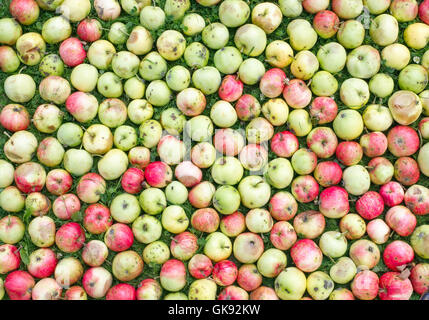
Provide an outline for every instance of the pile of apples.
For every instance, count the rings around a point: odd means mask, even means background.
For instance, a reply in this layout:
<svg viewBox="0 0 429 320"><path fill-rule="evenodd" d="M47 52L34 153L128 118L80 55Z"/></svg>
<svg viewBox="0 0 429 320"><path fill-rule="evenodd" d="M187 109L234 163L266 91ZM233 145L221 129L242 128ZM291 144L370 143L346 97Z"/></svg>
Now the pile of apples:
<svg viewBox="0 0 429 320"><path fill-rule="evenodd" d="M0 298L19 299L231 299L404 300L418 298L429 289L429 0L279 0L274 2L226 0L10 0L0 19L1 139L0 170Z"/></svg>

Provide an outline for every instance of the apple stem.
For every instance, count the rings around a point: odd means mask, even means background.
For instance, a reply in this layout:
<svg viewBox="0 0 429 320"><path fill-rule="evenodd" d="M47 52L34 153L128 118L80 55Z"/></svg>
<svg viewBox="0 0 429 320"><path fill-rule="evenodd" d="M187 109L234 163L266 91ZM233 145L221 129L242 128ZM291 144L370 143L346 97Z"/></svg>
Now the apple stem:
<svg viewBox="0 0 429 320"><path fill-rule="evenodd" d="M21 244L14 252L14 254L18 253L23 247Z"/></svg>
<svg viewBox="0 0 429 320"><path fill-rule="evenodd" d="M170 239L176 243L178 243L178 240L173 237L170 237Z"/></svg>
<svg viewBox="0 0 429 320"><path fill-rule="evenodd" d="M420 143L420 148L422 148L423 144L423 138L420 130L417 130L417 131L419 135Z"/></svg>
<svg viewBox="0 0 429 320"><path fill-rule="evenodd" d="M11 136L8 132L4 131L3 134L4 134L9 138L11 138Z"/></svg>
<svg viewBox="0 0 429 320"><path fill-rule="evenodd" d="M21 73L26 67L27 66L24 66L19 70L18 74L22 74Z"/></svg>

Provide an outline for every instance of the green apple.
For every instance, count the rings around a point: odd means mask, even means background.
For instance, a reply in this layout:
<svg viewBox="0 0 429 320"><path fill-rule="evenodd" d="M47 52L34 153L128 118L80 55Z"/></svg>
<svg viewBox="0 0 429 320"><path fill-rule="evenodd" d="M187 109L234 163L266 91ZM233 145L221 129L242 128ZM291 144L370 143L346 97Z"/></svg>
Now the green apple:
<svg viewBox="0 0 429 320"><path fill-rule="evenodd" d="M207 66L196 70L192 75L192 82L196 88L202 91L205 95L209 95L217 92L221 83L221 76L219 71L215 67Z"/></svg>
<svg viewBox="0 0 429 320"><path fill-rule="evenodd" d="M365 105L368 101L370 96L369 87L367 82L361 79L355 78L348 78L341 84L340 91L340 98L343 103L348 107L358 109Z"/></svg>
<svg viewBox="0 0 429 320"><path fill-rule="evenodd" d="M161 218L161 222L164 229L171 233L178 234L185 231L189 224L189 219L186 214L183 208L177 205L170 205L163 210ZM165 195L164 198L165 200Z"/></svg>
<svg viewBox="0 0 429 320"><path fill-rule="evenodd" d="M265 73L265 67L262 62L258 60L255 58L248 58L241 63L238 70L238 75L241 81L245 84L249 85L253 85L259 82L259 81Z"/></svg>
<svg viewBox="0 0 429 320"><path fill-rule="evenodd" d="M316 73L319 68L319 62L316 56L312 52L305 50L298 52L295 56L295 58L291 64L290 69L293 75L297 78L304 80L309 80Z"/></svg>
<svg viewBox="0 0 429 320"><path fill-rule="evenodd" d="M337 39L340 44L347 49L353 49L359 47L363 43L365 35L365 31L364 27L360 21L354 20L348 20L341 24L339 29L337 33Z"/></svg>
<svg viewBox="0 0 429 320"><path fill-rule="evenodd" d="M248 19L250 15L250 10L249 6L245 1L239 0L225 0L220 4L218 13L220 21L226 26L233 28L238 27L244 24Z"/></svg>
<svg viewBox="0 0 429 320"><path fill-rule="evenodd" d="M242 204L249 209L262 207L267 204L270 198L271 192L271 187L262 177L258 176L251 175L246 177L241 180L238 186L238 190L240 194Z"/></svg>
<svg viewBox="0 0 429 320"><path fill-rule="evenodd" d="M110 212L114 220L118 222L128 224L134 222L140 214L141 210L137 197L133 195L127 193L123 193L113 198L113 199L110 205Z"/></svg>
<svg viewBox="0 0 429 320"><path fill-rule="evenodd" d="M172 181L171 183L166 186L165 191L166 200L170 203L177 205L180 205L186 202L188 198L188 191L186 187L181 183L178 181Z"/></svg>
<svg viewBox="0 0 429 320"><path fill-rule="evenodd" d="M392 115L387 107L380 105L376 104L368 105L362 115L365 127L372 131L378 131L382 132L388 129L392 125L393 121Z"/></svg>
<svg viewBox="0 0 429 320"><path fill-rule="evenodd" d="M239 209L240 203L240 194L238 190L231 186L227 185L223 185L216 190L213 196L213 205L217 211L223 214L228 215L233 213Z"/></svg>
<svg viewBox="0 0 429 320"><path fill-rule="evenodd" d="M169 248L164 242L160 241L155 241L153 242L148 244L144 249L142 254L144 262L148 264L151 263L158 264L160 265L164 263L168 260L170 256L170 252Z"/></svg>
<svg viewBox="0 0 429 320"><path fill-rule="evenodd" d="M424 90L427 86L429 80L428 71L423 66L416 64L411 64L402 69L399 74L398 81L399 87L403 90L408 90L418 94Z"/></svg>
<svg viewBox="0 0 429 320"><path fill-rule="evenodd" d="M236 48L231 46L226 46L216 51L214 58L214 64L217 69L222 73L227 74L231 74L236 73L243 61L240 51ZM227 0L230 1L232 0Z"/></svg>
<svg viewBox="0 0 429 320"><path fill-rule="evenodd" d="M311 89L313 93L314 94L318 96L322 96L326 97L334 95L335 93L338 89L338 82L334 76L330 73L326 71L319 71L313 76L311 84Z"/></svg>
<svg viewBox="0 0 429 320"><path fill-rule="evenodd" d="M162 234L162 226L160 221L156 218L150 215L144 214L144 215L137 217L134 221L132 225L133 234L137 241L146 244L152 243L160 238Z"/></svg>
<svg viewBox="0 0 429 320"><path fill-rule="evenodd" d="M354 165L346 168L343 172L343 178L345 189L351 194L357 196L361 195L368 191L371 185L370 176L367 170L361 165Z"/></svg>
<svg viewBox="0 0 429 320"><path fill-rule="evenodd" d="M257 265L258 271L265 277L270 278L274 278L286 268L287 262L287 258L284 252L278 249L270 248L264 252L258 260Z"/></svg>
<svg viewBox="0 0 429 320"><path fill-rule="evenodd" d="M288 267L279 274L275 280L274 285L275 290L280 299L285 300L297 300L301 299L304 294L306 290L306 276L302 271L295 267Z"/></svg>
<svg viewBox="0 0 429 320"><path fill-rule="evenodd" d="M312 125L309 113L306 110L302 109L294 109L289 115L288 120L287 122L290 129L292 129L294 134L299 137L303 137L307 135L312 129Z"/></svg>
<svg viewBox="0 0 429 320"><path fill-rule="evenodd" d="M209 59L210 53L208 49L204 45L199 42L194 42L192 43L186 47L184 54L184 58L187 65L191 68L196 69L201 68L207 65Z"/></svg>
<svg viewBox="0 0 429 320"><path fill-rule="evenodd" d="M357 271L357 270L356 266L351 258L347 257L341 257L330 269L330 276L334 281L335 282L339 284L345 284L351 281L354 277Z"/></svg>
<svg viewBox="0 0 429 320"><path fill-rule="evenodd" d="M381 52L381 56L385 65L390 68L397 69L395 70L400 70L407 66L411 58L410 50L404 45L399 43L395 43L385 47Z"/></svg>
<svg viewBox="0 0 429 320"><path fill-rule="evenodd" d="M294 50L298 51L305 50L309 50L316 44L318 36L316 32L308 21L303 19L295 19L288 23L286 31L289 37L290 44Z"/></svg>
<svg viewBox="0 0 429 320"><path fill-rule="evenodd" d="M203 17L197 13L190 13L185 15L182 21L183 29L183 33L188 36L193 36L202 32L202 31L205 27L205 21Z"/></svg>
<svg viewBox="0 0 429 320"><path fill-rule="evenodd" d="M381 14L373 19L370 26L369 33L373 41L378 45L383 47L391 44L396 42L399 32L399 25L397 20L392 16L388 14Z"/></svg>
<svg viewBox="0 0 429 320"><path fill-rule="evenodd" d="M144 57L140 63L139 68L139 74L143 79L148 81L159 80L164 78L167 72L168 66L167 68L167 63L163 57L158 53L158 52L154 51L149 53Z"/></svg>
<svg viewBox="0 0 429 320"><path fill-rule="evenodd" d="M355 110L351 109L347 109L345 110L341 110L338 114L333 122L333 126L335 133L340 139L347 140L353 140L359 137L363 131L364 127L363 119L359 112Z"/></svg>
<svg viewBox="0 0 429 320"><path fill-rule="evenodd" d="M202 40L205 45L211 49L217 50L223 48L228 43L229 37L229 32L227 27L221 23L216 22L210 24L203 29L202 34Z"/></svg>
<svg viewBox="0 0 429 320"><path fill-rule="evenodd" d="M211 106L210 113L210 117L213 121L216 126L223 128L227 128L232 126L236 123L237 119L237 115L235 109L230 103L226 101L221 100L216 102Z"/></svg>
<svg viewBox="0 0 429 320"><path fill-rule="evenodd" d="M347 58L347 54L346 51L342 45L336 42L330 42L320 47L317 53L317 58L319 62L322 69L331 73L337 73L341 71L345 66Z"/></svg>
<svg viewBox="0 0 429 320"><path fill-rule="evenodd" d="M253 24L245 24L238 29L235 34L234 38L234 42L238 50L247 56L254 57L258 56L264 52L267 42L267 38L265 32L259 27Z"/></svg>
<svg viewBox="0 0 429 320"><path fill-rule="evenodd" d="M191 77L190 73L188 69L180 65L176 65L169 69L166 75L166 80L168 87L174 91L181 91L189 87L190 81L191 81Z"/></svg>
<svg viewBox="0 0 429 320"><path fill-rule="evenodd" d="M394 82L392 78L387 74L383 73L377 73L377 74L373 76L369 82L369 88L370 92L374 94L376 96L381 98L385 98L391 95L394 89Z"/></svg>
<svg viewBox="0 0 429 320"><path fill-rule="evenodd" d="M283 189L289 186L292 180L294 175L294 171L291 164L289 160L284 158L277 158L270 161L266 167L264 172L264 176L268 183L272 186L277 189Z"/></svg>
<svg viewBox="0 0 429 320"><path fill-rule="evenodd" d="M346 253L347 249L347 240L345 236L341 233L337 231L327 231L321 235L319 242L319 246L324 255L333 258L337 258L342 257Z"/></svg>
<svg viewBox="0 0 429 320"><path fill-rule="evenodd" d="M212 260L212 261L217 262L227 259L231 255L232 251L232 245L231 241L227 236L220 232L213 232L206 237L206 242L204 246L204 254Z"/></svg>
<svg viewBox="0 0 429 320"><path fill-rule="evenodd" d="M324 300L328 299L330 295L334 288L334 283L330 276L324 272L321 271L317 271L310 274L307 279L307 290L310 296L315 300Z"/></svg>

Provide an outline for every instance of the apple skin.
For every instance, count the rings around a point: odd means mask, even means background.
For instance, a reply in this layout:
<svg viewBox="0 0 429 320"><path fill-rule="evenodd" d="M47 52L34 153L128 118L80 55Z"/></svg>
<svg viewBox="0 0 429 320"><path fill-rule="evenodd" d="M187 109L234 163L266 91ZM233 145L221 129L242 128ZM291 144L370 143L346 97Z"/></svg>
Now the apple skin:
<svg viewBox="0 0 429 320"><path fill-rule="evenodd" d="M384 207L384 202L382 196L378 193L374 191L369 191L362 195L356 203L356 210L363 218L367 220L371 220L379 216L383 213Z"/></svg>
<svg viewBox="0 0 429 320"><path fill-rule="evenodd" d="M364 268L362 267L367 267L367 269L371 269L375 267L378 263L380 259L380 252L378 246L370 240L361 239L354 242L350 247L349 255L357 267Z"/></svg>
<svg viewBox="0 0 429 320"><path fill-rule="evenodd" d="M298 300L302 298L306 290L306 277L304 273L299 269L295 267L288 267L283 271L279 274L275 280L274 287L276 288L275 292L270 291L273 289L266 287L262 286L251 293L252 295L252 300L256 294L256 299L271 299L278 300L279 298L283 300Z"/></svg>
<svg viewBox="0 0 429 320"><path fill-rule="evenodd" d="M284 71L278 68L273 68L265 72L265 73L261 79L259 85L260 90L263 95L269 98L275 98L281 95L283 91L285 85L286 79L286 75Z"/></svg>
<svg viewBox="0 0 429 320"><path fill-rule="evenodd" d="M23 130L14 133L10 138L4 145L4 153L8 160L19 164L30 161L33 155L37 148L38 143L36 138L33 134L28 131Z"/></svg>
<svg viewBox="0 0 429 320"><path fill-rule="evenodd" d="M337 283L341 284L345 284L351 281L354 277L356 273L357 269L352 259L348 257L342 257L338 259L338 260L330 269L329 273L331 278Z"/></svg>
<svg viewBox="0 0 429 320"><path fill-rule="evenodd" d="M83 276L82 283L83 287L88 295L93 298L101 298L105 296L110 288L112 284L113 280L111 273L102 267L94 267L87 270Z"/></svg>
<svg viewBox="0 0 429 320"><path fill-rule="evenodd" d="M335 133L340 139L345 140L352 140L356 139L360 136L363 131L364 127L363 119L358 111L350 109L341 110L333 122L333 126Z"/></svg>
<svg viewBox="0 0 429 320"><path fill-rule="evenodd" d="M92 94L77 91L73 93L67 98L66 103L66 107L68 112L72 114L75 119L80 122L85 123L90 121L96 117L98 110L99 105L97 100Z"/></svg>
<svg viewBox="0 0 429 320"><path fill-rule="evenodd" d="M310 296L315 300L326 300L330 295L334 288L334 283L328 274L322 271L317 271L310 274L307 279L307 290Z"/></svg>
<svg viewBox="0 0 429 320"><path fill-rule="evenodd" d="M394 174L394 167L391 162L387 159L383 157L377 157L372 159L368 164L369 173L370 177L372 183L378 185L382 185L389 182L392 178Z"/></svg>
<svg viewBox="0 0 429 320"><path fill-rule="evenodd" d="M104 241L109 249L116 252L121 252L129 249L132 245L134 241L134 237L131 229L127 224L117 223L110 226L107 230L104 237Z"/></svg>
<svg viewBox="0 0 429 320"><path fill-rule="evenodd" d="M6 274L19 268L21 260L20 254L17 248L13 245L8 244L4 244L0 246L0 253L1 251L0 260L0 273L2 274Z"/></svg>
<svg viewBox="0 0 429 320"><path fill-rule="evenodd" d="M194 88L187 88L181 91L180 91L176 98L176 103L178 108L184 115L189 116L196 116L202 113L206 106L206 99L202 91Z"/></svg>
<svg viewBox="0 0 429 320"><path fill-rule="evenodd" d="M77 282L81 279L84 272L84 269L81 263L77 258L71 257L67 257L60 260L57 264L54 274L55 280L63 287L67 287Z"/></svg>
<svg viewBox="0 0 429 320"><path fill-rule="evenodd" d="M181 261L174 259L170 259L163 264L160 273L160 282L162 287L167 290L172 292L176 292L181 290L186 284L186 269L185 265Z"/></svg>
<svg viewBox="0 0 429 320"><path fill-rule="evenodd" d="M401 240L395 240L387 245L383 253L383 260L386 266L391 270L396 271L400 271L400 267L409 263L413 261L414 257L414 252L412 247L407 243Z"/></svg>
<svg viewBox="0 0 429 320"><path fill-rule="evenodd" d="M76 188L76 193L80 200L86 203L95 203L99 201L101 197L106 191L106 182L101 176L96 173L87 173L80 179Z"/></svg>
<svg viewBox="0 0 429 320"><path fill-rule="evenodd" d="M304 272L312 272L318 269L322 263L323 257L322 251L320 249L314 241L309 239L301 239L294 244L290 250L291 257L297 268Z"/></svg>
<svg viewBox="0 0 429 320"><path fill-rule="evenodd" d="M170 181L171 183L173 173L169 165L161 161L156 161L149 164L145 169L145 179L148 184L153 187L160 188L165 187Z"/></svg>
<svg viewBox="0 0 429 320"><path fill-rule="evenodd" d="M87 54L80 40L76 38L68 38L62 42L59 49L59 53L62 59L66 65L70 67L74 67L78 65L83 63L85 59Z"/></svg>
<svg viewBox="0 0 429 320"><path fill-rule="evenodd" d="M333 0L331 4L332 8L333 11L342 19L351 19L355 18L359 15L360 15L363 9L363 4L362 0L355 1L353 0Z"/></svg>
<svg viewBox="0 0 429 320"><path fill-rule="evenodd" d="M377 297L379 289L379 279L376 273L370 270L364 270L357 273L351 284L351 288L354 296L358 299L363 300L373 300Z"/></svg>
<svg viewBox="0 0 429 320"><path fill-rule="evenodd" d="M265 182L263 178L259 176L247 176L241 180L238 186L238 190L240 194L242 204L246 207L250 209L263 207L269 201L271 189L269 184Z"/></svg>
<svg viewBox="0 0 429 320"><path fill-rule="evenodd" d="M237 101L235 105L235 108L238 118L243 121L249 121L259 116L261 111L261 106L258 100L253 96L249 94L243 94Z"/></svg>
<svg viewBox="0 0 429 320"><path fill-rule="evenodd" d="M40 192L43 188L45 184L46 180L46 173L44 168L40 164L33 162L28 162L18 166L15 171L14 174L15 183L19 190L25 193Z"/></svg>
<svg viewBox="0 0 429 320"><path fill-rule="evenodd" d="M317 165L317 156L314 152L309 149L303 148L301 148L294 153L291 159L291 163L295 172L299 175L305 175L310 174L313 172Z"/></svg>
<svg viewBox="0 0 429 320"><path fill-rule="evenodd" d="M66 171L62 169L54 169L49 171L46 178L46 183L45 185L47 190L52 194L59 196L64 194L68 192L71 188L73 183L73 179L71 175Z"/></svg>
<svg viewBox="0 0 429 320"><path fill-rule="evenodd" d="M76 31L78 35L83 41L92 42L96 41L97 40L101 37L102 33L102 27L99 21L95 19L85 19L80 22L77 27L77 31Z"/></svg>
<svg viewBox="0 0 429 320"><path fill-rule="evenodd" d="M262 276L259 272L257 268L254 264L243 264L238 270L237 281L238 285L243 289L247 291L252 291L260 287L262 283Z"/></svg>
<svg viewBox="0 0 429 320"><path fill-rule="evenodd" d="M235 156L240 153L244 146L245 142L243 137L241 133L235 130L229 128L217 129L215 134L213 138L213 144L215 149L225 155L230 156ZM197 158L197 150L210 149L211 146L200 144L200 147L195 147L195 158ZM203 161L197 159L193 159L193 163L202 161L203 167L207 167ZM194 155L191 150L191 159ZM210 152L208 152L207 157L210 157ZM214 161L215 156L214 155L212 164ZM210 161L207 161L207 165Z"/></svg>
<svg viewBox="0 0 429 320"><path fill-rule="evenodd" d="M320 212L312 210L308 210L300 213L295 217L293 222L293 226L298 236L302 238L314 239L320 236L323 232L326 224L324 216Z"/></svg>
<svg viewBox="0 0 429 320"><path fill-rule="evenodd" d="M419 215L427 215L429 212L429 189L421 185L415 184L408 189L405 193L404 200L405 198L405 204L414 214Z"/></svg>
<svg viewBox="0 0 429 320"><path fill-rule="evenodd" d="M131 194L136 194L141 192L143 188L144 179L145 179L144 175L144 171L138 168L128 168L123 175L121 181L121 185L124 191Z"/></svg>
<svg viewBox="0 0 429 320"><path fill-rule="evenodd" d="M385 204L390 207L393 207L400 204L404 199L404 190L401 185L397 182L395 181L391 181L381 187L379 192L383 199Z"/></svg>
<svg viewBox="0 0 429 320"><path fill-rule="evenodd" d="M106 245L102 241L98 240L90 240L84 247L82 251L82 258L84 262L88 265L92 267L97 267L102 265L106 259L108 255L108 249Z"/></svg>
<svg viewBox="0 0 429 320"><path fill-rule="evenodd" d="M370 176L366 168L360 165L354 165L345 169L343 173L343 179L345 188L350 194L357 195L361 195L368 191L370 187L371 182L370 180Z"/></svg>
<svg viewBox="0 0 429 320"><path fill-rule="evenodd" d="M29 272L33 277L40 278L45 278L50 276L54 273L58 260L55 253L52 249L47 248L44 248L33 251L30 255L30 262L27 268Z"/></svg>
<svg viewBox="0 0 429 320"><path fill-rule="evenodd" d="M396 180L405 186L410 186L415 185L418 181L420 177L420 172L419 167L417 161L410 157L400 157L395 161L394 166L394 176Z"/></svg>
<svg viewBox="0 0 429 320"><path fill-rule="evenodd" d="M112 272L115 278L121 281L130 281L135 279L141 274L143 269L144 263L140 255L136 252L131 250L126 250L128 251L123 251L116 254L112 262Z"/></svg>
<svg viewBox="0 0 429 320"><path fill-rule="evenodd" d="M333 186L325 189L320 193L319 202L319 210L325 217L330 218L341 218L349 212L350 208L348 200L348 195L347 191L343 188L337 186Z"/></svg>
<svg viewBox="0 0 429 320"><path fill-rule="evenodd" d="M297 240L297 235L293 227L289 222L283 221L277 221L273 226L270 233L270 240L274 247L281 250L289 250L292 246Z"/></svg>
<svg viewBox="0 0 429 320"><path fill-rule="evenodd" d="M189 260L196 252L198 250L197 237L192 233L186 231L176 235L172 240L170 245L170 249L172 256L183 261Z"/></svg>
<svg viewBox="0 0 429 320"><path fill-rule="evenodd" d="M428 279L429 275L429 265L426 263L417 263L411 270L410 279L415 292L419 294L423 294L429 287Z"/></svg>
<svg viewBox="0 0 429 320"><path fill-rule="evenodd" d="M417 17L419 6L416 0L393 0L390 6L390 11L393 16L400 22L406 22L414 20Z"/></svg>
<svg viewBox="0 0 429 320"><path fill-rule="evenodd" d="M202 173L201 169L196 166L190 161L183 161L176 166L175 171L175 176L181 183L187 187L192 187L196 185L201 182L202 177Z"/></svg>
<svg viewBox="0 0 429 320"><path fill-rule="evenodd" d="M239 159L244 169L251 171L258 171L264 168L268 161L268 153L265 147L258 144L247 144L241 151L239 155Z"/></svg>
<svg viewBox="0 0 429 320"><path fill-rule="evenodd" d="M0 219L0 240L7 244L15 244L19 242L24 236L25 231L25 227L22 221L19 217L11 215L7 215Z"/></svg>
<svg viewBox="0 0 429 320"><path fill-rule="evenodd" d="M229 260L223 260L218 262L214 265L214 266L212 274L213 280L220 286L228 286L232 284L236 281L238 273L238 269L235 263Z"/></svg>
<svg viewBox="0 0 429 320"><path fill-rule="evenodd" d="M106 295L106 300L136 300L136 291L134 287L129 284L123 283L114 286L110 288Z"/></svg>

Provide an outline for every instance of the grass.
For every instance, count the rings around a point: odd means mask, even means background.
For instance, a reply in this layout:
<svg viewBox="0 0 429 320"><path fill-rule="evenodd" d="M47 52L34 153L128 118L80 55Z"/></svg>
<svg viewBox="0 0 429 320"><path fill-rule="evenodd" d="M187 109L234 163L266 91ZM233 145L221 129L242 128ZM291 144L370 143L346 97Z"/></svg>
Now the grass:
<svg viewBox="0 0 429 320"><path fill-rule="evenodd" d="M202 7L192 0L189 12L196 12L203 16L207 24L219 21L217 6L210 8ZM18 244L23 262L20 268L25 271L30 253L37 249L26 232L24 239ZM108 207L114 197L123 192L118 181L108 181L106 192L99 201ZM152 264L146 264L141 275L129 283L136 286L145 278L159 278L160 265ZM42 11L36 23L30 26L23 26L24 33L32 31L41 33L43 22L56 14L52 12ZM287 41L286 26L292 19L284 18L279 28L268 36L268 42L279 39ZM182 30L181 22L167 19L166 24L157 31L152 32L154 39L164 31L169 29ZM122 14L116 21L120 21L126 24L127 30L131 31L134 26L139 25L139 17ZM38 70L38 66L31 67L22 65L22 72L31 75L38 85L43 78ZM31 115L39 105L45 103L37 92L35 97L25 105ZM11 102L7 99L3 89L3 84L8 75L0 72L0 105L3 106ZM107 39L108 30L113 22L106 22L99 19L93 7L88 17L98 19L104 28L102 39ZM258 98L262 104L266 98L261 95L258 86L245 86L244 93L251 94ZM399 90L397 82L399 72L391 69L382 64L380 72L389 74L395 81L395 90ZM199 247L198 252L202 252L206 235L190 227L189 231L195 233L199 239ZM210 107L219 99L217 94L212 94L207 97L207 107L203 114L209 115ZM162 110L176 106L173 98L167 106L155 108L154 119L159 120ZM334 262L325 256L319 269L328 273ZM6 17L10 16L8 9L9 0L4 0L0 6L0 17ZM72 254L62 253L55 245L51 247L61 257L73 256L81 261L84 266L80 252ZM350 77L346 69L334 75L340 86L343 81ZM300 203L298 212L318 209L317 204L313 203L306 204ZM394 233L386 244L378 246L382 254L386 245L394 240L400 239L409 242L409 237L404 238ZM326 219L326 230L338 230L338 220ZM336 40L333 38L325 40L319 37L318 43L310 50L315 54L321 45ZM380 275L388 271L381 258L379 263L373 270ZM115 255L111 250L107 259L103 266L111 272L111 263ZM28 129L40 140L50 135L41 133L32 126ZM174 235L164 230L161 239L168 245ZM136 241L131 249L141 254L145 245ZM182 206L190 219L194 208L187 202ZM197 41L202 43L201 34L186 38L187 44ZM411 50L412 60L422 57L424 50ZM17 215L22 218L27 225L31 219L31 215L27 212L22 212ZM429 216L417 216L418 225L429 223ZM429 179L421 174L418 184L429 187ZM364 44L370 44L378 49L382 49L372 42L367 29ZM273 247L269 240L269 234L263 234L265 249ZM47 53L58 53L58 45L47 45ZM87 241L95 239L103 240L103 235L93 235L86 232ZM178 64L187 66L183 57L177 61L168 63L169 68ZM57 228L68 221L58 220L52 212L48 213L55 221ZM404 29L410 23L400 23L400 31L399 42L403 42L402 35ZM82 221L82 214L87 205L83 203L81 213L74 216L74 221ZM236 29L230 27L230 37L228 45L234 46L233 37ZM209 170L204 170L203 179L215 183L211 177ZM189 285L194 280L188 273L186 286L182 291L186 293ZM73 117L65 112L63 123L74 121ZM263 284L272 287L274 279L264 278ZM0 144L2 147L8 139L6 135L0 134ZM299 17L312 22L312 15L304 13ZM66 67L63 77L70 79L71 68ZM246 122L239 122L232 128L237 129L246 127ZM251 0L247 2L251 8L263 1ZM256 58L265 64L267 71L270 67L262 55ZM158 160L155 147L151 151L151 160ZM388 152L384 156L393 163L396 158ZM210 57L208 65L213 65L214 50L210 50ZM347 108L341 104L337 91L335 97L340 109ZM166 0L155 0L155 4L163 8ZM299 139L300 147L306 147L305 137ZM100 102L105 99L97 92L92 92ZM94 166L92 171L96 173L96 166L99 158L94 156ZM117 51L126 50L125 44L116 46ZM74 192L79 177L74 177L74 183L71 192ZM281 126L275 128L275 132L284 131L287 127ZM361 160L361 165L367 165L369 159L365 157ZM130 102L129 98L124 95L120 98L126 103ZM287 251L288 261L288 266L294 265ZM285 71L289 78L293 78L288 67ZM424 262L420 257L416 256L415 263ZM88 123L85 127L98 122L98 118ZM0 217L9 214L0 209ZM76 31L77 23L73 23L73 35ZM6 159L1 147L0 158ZM249 210L241 206L240 211L245 213ZM383 99L380 103L387 106L387 99ZM269 160L275 158L274 154L270 151ZM378 186L372 185L370 190L378 190ZM375 97L371 96L370 101L379 102ZM355 212L353 200L350 212ZM125 124L135 126L128 119ZM52 202L56 198L52 195L48 195ZM61 110L65 111L65 105L60 105ZM240 265L231 255L230 259ZM280 191L273 188L272 194ZM418 299L417 295L413 294L412 299ZM412 126L416 129L418 120ZM119 283L115 278L113 285ZM38 161L35 156L32 161ZM45 168L48 173L50 168ZM290 191L290 186L285 190ZM353 241L348 241L350 246ZM163 296L167 293L164 289ZM6 275L0 275L4 279ZM79 281L76 285L82 285ZM343 287L336 284L335 287ZM219 287L218 292L223 289ZM156 217L160 219L160 214ZM364 108L358 111L362 112Z"/></svg>

